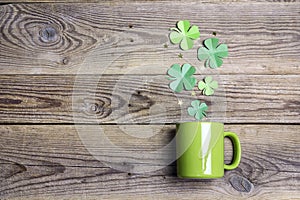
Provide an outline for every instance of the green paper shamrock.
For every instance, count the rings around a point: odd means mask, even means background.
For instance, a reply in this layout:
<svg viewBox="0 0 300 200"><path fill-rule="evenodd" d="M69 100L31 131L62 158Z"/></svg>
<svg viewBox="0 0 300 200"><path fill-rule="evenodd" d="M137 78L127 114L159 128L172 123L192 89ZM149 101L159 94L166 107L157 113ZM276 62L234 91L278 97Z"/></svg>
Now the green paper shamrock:
<svg viewBox="0 0 300 200"><path fill-rule="evenodd" d="M195 73L196 69L192 66L191 65L186 63L187 64L183 64L182 67L178 64L173 64L169 70L168 71L168 75L172 76L167 79L171 80L175 80L169 84L171 85L169 85L172 90L176 92L181 92L183 89L184 88L187 90L192 90L193 88L196 84L196 80L192 75Z"/></svg>
<svg viewBox="0 0 300 200"><path fill-rule="evenodd" d="M198 100L195 100L191 102L192 107L189 107L188 109L188 113L190 116L194 116L197 120L201 120L202 118L206 116L206 112L204 112L208 109L208 105L207 107L206 103L202 103Z"/></svg>
<svg viewBox="0 0 300 200"><path fill-rule="evenodd" d="M194 26L190 27L190 23L188 20L184 20L182 21L178 21L177 24L177 28L171 28L172 31L169 36L170 37L170 41L174 44L176 44L180 43L180 48L183 50L187 50L192 48L193 46L193 40L195 40L199 38L200 37L200 33L198 27L199 26Z"/></svg>
<svg viewBox="0 0 300 200"><path fill-rule="evenodd" d="M214 92L214 90L218 88L218 82L214 80L213 79L211 76L206 76L208 77L205 77L204 81L200 81L198 84L198 88L204 92L202 93L208 96L212 95Z"/></svg>
<svg viewBox="0 0 300 200"><path fill-rule="evenodd" d="M223 63L222 58L224 58L228 56L228 48L226 44L222 44L218 45L219 41L219 39L215 38L208 38L210 39L206 39L204 42L205 47L202 47L198 49L198 59L201 60L206 60L205 65L205 67L216 68L220 67Z"/></svg>

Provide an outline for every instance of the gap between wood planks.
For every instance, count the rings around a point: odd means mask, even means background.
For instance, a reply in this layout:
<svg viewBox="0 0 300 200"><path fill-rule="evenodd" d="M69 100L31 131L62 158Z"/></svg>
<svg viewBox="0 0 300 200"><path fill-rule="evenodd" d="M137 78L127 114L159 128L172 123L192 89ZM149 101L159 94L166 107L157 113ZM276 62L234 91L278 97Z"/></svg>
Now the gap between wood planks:
<svg viewBox="0 0 300 200"><path fill-rule="evenodd" d="M176 123L150 123L152 124L146 123L128 123L124 124L108 123L98 124L88 123L33 123L27 122L29 123L0 123L0 125L10 125L12 126L17 125L21 125L40 126L47 126L51 125L55 126L60 125L86 125L90 126L99 125L103 126L120 125L176 125ZM274 122L269 123L259 122L246 122L244 123L224 123L224 125L275 125L286 126L284 125L291 126L300 125L300 123L278 123Z"/></svg>

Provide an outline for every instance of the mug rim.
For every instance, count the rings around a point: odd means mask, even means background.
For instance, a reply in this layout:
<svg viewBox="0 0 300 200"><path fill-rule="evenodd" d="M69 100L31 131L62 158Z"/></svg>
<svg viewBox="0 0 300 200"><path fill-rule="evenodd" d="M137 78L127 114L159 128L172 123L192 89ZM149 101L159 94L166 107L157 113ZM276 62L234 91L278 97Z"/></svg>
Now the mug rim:
<svg viewBox="0 0 300 200"><path fill-rule="evenodd" d="M224 127L224 123L218 122L208 122L194 121L188 121L186 122L180 122L176 123L176 125L185 124L196 124L194 123L199 124L216 124L223 125Z"/></svg>

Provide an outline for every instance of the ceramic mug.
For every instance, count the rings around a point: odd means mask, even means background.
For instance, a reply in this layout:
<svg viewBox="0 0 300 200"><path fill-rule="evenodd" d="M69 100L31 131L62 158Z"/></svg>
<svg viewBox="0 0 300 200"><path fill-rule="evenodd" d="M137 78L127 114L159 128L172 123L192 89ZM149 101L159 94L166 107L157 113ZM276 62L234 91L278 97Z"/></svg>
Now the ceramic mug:
<svg viewBox="0 0 300 200"><path fill-rule="evenodd" d="M224 124L220 123L212 122L184 122L176 125L176 151L178 159L177 160L177 173L178 177L185 178L219 178L224 176L224 169L231 170L235 168L239 165L241 157L241 149L240 142L236 134L231 132L224 132ZM233 146L234 156L233 160L231 164L224 164L224 137L227 137L232 140Z"/></svg>

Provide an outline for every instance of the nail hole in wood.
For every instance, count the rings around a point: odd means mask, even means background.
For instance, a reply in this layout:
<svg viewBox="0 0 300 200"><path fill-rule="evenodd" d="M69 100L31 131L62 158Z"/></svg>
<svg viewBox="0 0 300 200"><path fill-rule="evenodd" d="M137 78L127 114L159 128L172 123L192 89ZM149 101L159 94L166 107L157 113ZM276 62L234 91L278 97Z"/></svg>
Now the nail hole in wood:
<svg viewBox="0 0 300 200"><path fill-rule="evenodd" d="M68 58L63 58L62 63L65 65L67 65L69 62Z"/></svg>

